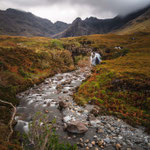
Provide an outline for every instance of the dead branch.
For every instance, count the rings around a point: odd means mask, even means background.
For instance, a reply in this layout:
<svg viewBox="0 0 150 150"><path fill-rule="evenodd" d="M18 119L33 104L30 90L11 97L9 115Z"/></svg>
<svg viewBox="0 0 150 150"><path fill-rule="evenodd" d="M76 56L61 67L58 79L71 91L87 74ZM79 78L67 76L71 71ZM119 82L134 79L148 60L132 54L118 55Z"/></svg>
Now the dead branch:
<svg viewBox="0 0 150 150"><path fill-rule="evenodd" d="M13 123L16 113L16 108L12 103L5 101L4 101L0 99L0 102L6 104L11 105L9 106L13 107L13 113L11 119L9 123L10 132L8 136L7 141L9 142L11 135L12 137L13 131Z"/></svg>

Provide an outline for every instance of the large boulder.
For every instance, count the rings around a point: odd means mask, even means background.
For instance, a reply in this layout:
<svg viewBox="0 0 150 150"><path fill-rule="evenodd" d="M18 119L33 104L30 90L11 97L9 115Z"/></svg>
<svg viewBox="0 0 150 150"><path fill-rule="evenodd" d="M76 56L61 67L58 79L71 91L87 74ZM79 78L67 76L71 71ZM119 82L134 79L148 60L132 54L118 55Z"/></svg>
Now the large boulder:
<svg viewBox="0 0 150 150"><path fill-rule="evenodd" d="M72 121L74 122L69 123L67 126L66 130L71 133L75 133L80 134L85 133L88 129L85 125L84 123L76 121Z"/></svg>

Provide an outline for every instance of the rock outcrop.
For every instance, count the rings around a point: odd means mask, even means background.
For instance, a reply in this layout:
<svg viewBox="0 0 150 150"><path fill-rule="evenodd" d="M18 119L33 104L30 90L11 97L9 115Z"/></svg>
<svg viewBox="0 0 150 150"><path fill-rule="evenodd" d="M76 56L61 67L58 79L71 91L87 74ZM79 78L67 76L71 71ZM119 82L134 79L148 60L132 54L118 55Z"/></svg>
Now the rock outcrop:
<svg viewBox="0 0 150 150"><path fill-rule="evenodd" d="M76 121L69 123L67 126L66 130L71 133L75 133L80 134L84 133L88 131L88 128L84 125L86 124Z"/></svg>

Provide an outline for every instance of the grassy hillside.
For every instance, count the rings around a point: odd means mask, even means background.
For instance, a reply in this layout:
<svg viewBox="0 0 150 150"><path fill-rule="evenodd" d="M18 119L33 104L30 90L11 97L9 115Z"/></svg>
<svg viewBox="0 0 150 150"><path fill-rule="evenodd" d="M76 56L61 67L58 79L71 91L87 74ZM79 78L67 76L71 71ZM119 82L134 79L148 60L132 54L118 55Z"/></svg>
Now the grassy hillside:
<svg viewBox="0 0 150 150"><path fill-rule="evenodd" d="M103 60L101 64L93 68L93 73L91 77L81 85L77 91L74 95L75 100L80 104L93 103L97 104L101 109L101 113L106 114L115 115L123 119L129 123L133 125L142 125L149 129L150 125L150 41L150 33L136 33L138 34L126 35L95 35L76 38L77 42L81 40L91 41L90 47L91 47L97 52L101 53ZM120 46L122 48L117 50L116 46Z"/></svg>
<svg viewBox="0 0 150 150"><path fill-rule="evenodd" d="M126 25L122 28L117 31L116 33L119 34L123 35L124 34L129 34L137 32L150 32L150 10L148 10L148 11L139 17L131 21Z"/></svg>
<svg viewBox="0 0 150 150"><path fill-rule="evenodd" d="M93 75L82 84L74 95L76 102L80 104L94 103L100 107L102 114L106 114L115 115L134 125L142 125L149 129L150 123L150 49L150 33L141 32L141 33L126 35L115 35L111 34L107 35L95 35L79 37L67 38L59 40L47 38L37 37L30 38L22 37L0 36L0 99L11 102L15 105L17 105L18 101L15 96L16 93L26 89L27 88L43 81L46 77L51 76L57 73L75 70L74 63L83 66L87 63L88 59L87 55L89 55L91 50L95 51L100 53L103 59L102 64L97 66L92 69ZM14 140L9 143L5 142L9 131L8 124L11 114L11 108L8 106L0 103L0 146L4 149L19 149L18 142Z"/></svg>
<svg viewBox="0 0 150 150"><path fill-rule="evenodd" d="M54 74L74 70L74 64L71 55L69 51L64 49L62 44L59 40L55 40L48 38L33 37L35 38L20 37L0 36L0 99L10 102L17 106L18 102L15 96L17 92L23 91L27 88L43 81L46 77L54 75ZM4 142L6 139L9 132L8 123L10 119L11 113L11 108L7 105L0 103L0 140L0 147L5 147L4 149L10 144L10 147L16 147L10 143Z"/></svg>

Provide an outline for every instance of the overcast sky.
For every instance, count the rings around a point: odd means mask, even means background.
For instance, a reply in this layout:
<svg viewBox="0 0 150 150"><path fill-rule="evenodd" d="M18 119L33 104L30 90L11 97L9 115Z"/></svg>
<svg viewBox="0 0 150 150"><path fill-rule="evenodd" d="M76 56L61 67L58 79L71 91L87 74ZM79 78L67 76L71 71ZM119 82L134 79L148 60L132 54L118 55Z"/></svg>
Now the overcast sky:
<svg viewBox="0 0 150 150"><path fill-rule="evenodd" d="M60 20L58 21L63 21L69 23L70 23L77 17L81 17L83 20L84 18L92 16L100 18L111 18L117 15L125 15L131 12L145 7L146 6L150 5L150 0L0 0L0 10L4 10L8 8L13 8L31 12L36 15L50 20L53 22Z"/></svg>

